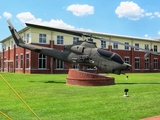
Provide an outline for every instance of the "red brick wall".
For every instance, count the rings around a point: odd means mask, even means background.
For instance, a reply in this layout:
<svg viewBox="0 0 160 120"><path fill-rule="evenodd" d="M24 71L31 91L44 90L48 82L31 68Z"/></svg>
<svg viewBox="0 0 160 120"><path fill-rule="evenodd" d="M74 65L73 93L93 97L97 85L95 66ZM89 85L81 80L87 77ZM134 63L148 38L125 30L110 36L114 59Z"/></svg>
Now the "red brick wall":
<svg viewBox="0 0 160 120"><path fill-rule="evenodd" d="M6 51L3 50L2 55L3 58L6 57L6 60L13 60L12 64L6 62L7 69L3 69L3 64L2 67L2 71L6 71L10 72L10 67L13 66L13 71L11 72L26 73L43 73L47 74L56 73L67 73L69 68L72 68L72 65L68 63L65 62L64 64L64 68L65 69L61 70L56 69L56 62L54 58L47 57L47 62L46 67L47 68L42 70L38 69L38 53L19 47L16 48L16 46L12 49L8 48L8 50ZM111 52L116 52L118 55L119 53L123 60L127 55L130 59L130 64L132 65L133 69L130 71L125 71L128 72L160 72L160 70L154 70L153 68L154 62L154 58L158 58L158 63L160 63L160 56L150 55L149 57L151 68L152 69L147 70L143 69L145 68L144 52L136 51L135 52L133 48L130 49L132 50L118 50L112 49L112 46L108 46L108 50L113 51ZM54 41L52 40L51 39L50 44L33 44L36 45L53 48L63 50L64 48L64 46L62 46L54 45ZM140 70L136 70L134 69L135 65L135 57L139 57L140 59ZM25 69L25 57L26 53L29 53L29 68L31 69ZM23 61L24 65L23 64L23 69L20 69L20 56L22 53L24 57ZM15 58L16 54L18 54L18 58L19 68L15 68ZM158 64L158 68L160 68L160 64ZM89 71L93 71L95 70L91 70Z"/></svg>

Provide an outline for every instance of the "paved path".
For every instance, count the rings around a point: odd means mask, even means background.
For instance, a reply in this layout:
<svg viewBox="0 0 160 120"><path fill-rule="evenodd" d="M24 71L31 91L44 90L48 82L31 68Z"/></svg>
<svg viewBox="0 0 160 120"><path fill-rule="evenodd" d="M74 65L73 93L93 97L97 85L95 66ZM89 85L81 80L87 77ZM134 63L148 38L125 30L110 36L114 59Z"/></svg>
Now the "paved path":
<svg viewBox="0 0 160 120"><path fill-rule="evenodd" d="M160 120L160 116L155 116L151 117L142 119L140 120Z"/></svg>

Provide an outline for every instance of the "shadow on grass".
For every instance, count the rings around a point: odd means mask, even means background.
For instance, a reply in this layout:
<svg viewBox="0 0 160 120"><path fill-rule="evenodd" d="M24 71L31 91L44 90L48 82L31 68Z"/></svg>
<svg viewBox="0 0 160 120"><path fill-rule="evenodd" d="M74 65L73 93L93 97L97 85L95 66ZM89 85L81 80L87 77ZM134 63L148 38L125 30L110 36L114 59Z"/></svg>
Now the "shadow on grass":
<svg viewBox="0 0 160 120"><path fill-rule="evenodd" d="M62 84L66 84L66 82L63 82L50 80L51 81L28 81L31 82L37 82L50 83L55 83Z"/></svg>
<svg viewBox="0 0 160 120"><path fill-rule="evenodd" d="M124 85L128 85L139 84L160 84L160 83L115 83L115 85L122 85L120 84Z"/></svg>
<svg viewBox="0 0 160 120"><path fill-rule="evenodd" d="M55 83L66 84L66 82L53 81L46 81L43 83Z"/></svg>

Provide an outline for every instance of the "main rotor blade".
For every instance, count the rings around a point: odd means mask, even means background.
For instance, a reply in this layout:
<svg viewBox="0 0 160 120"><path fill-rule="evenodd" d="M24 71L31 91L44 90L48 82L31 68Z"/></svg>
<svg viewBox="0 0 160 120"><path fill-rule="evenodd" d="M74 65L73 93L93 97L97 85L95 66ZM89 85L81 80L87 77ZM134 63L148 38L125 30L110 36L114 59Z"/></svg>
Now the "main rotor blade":
<svg viewBox="0 0 160 120"><path fill-rule="evenodd" d="M129 47L133 48L144 51L144 52L156 55L160 56L160 54L159 54L156 52L151 51L148 49L144 49L136 46L130 45L116 41L102 38L103 37L89 35L85 33L86 34L83 33L84 36L89 37L90 37L101 40L101 41L105 41L114 43L118 44Z"/></svg>
<svg viewBox="0 0 160 120"><path fill-rule="evenodd" d="M73 35L77 36L82 37L84 33L84 37L85 36L85 32L80 31L76 30L72 29L74 30L70 29L64 29L66 28L62 29L54 27L51 27L40 25L39 24L38 27L45 29L55 30L55 31L59 32ZM24 23L28 26L32 26L37 27L37 26L36 24L26 23ZM88 37L89 37L89 36L88 35Z"/></svg>
<svg viewBox="0 0 160 120"><path fill-rule="evenodd" d="M135 46L126 44L116 41L102 38L98 37L100 38L96 37L94 37L102 41L105 41L119 44L125 46L137 49L137 50L141 50L147 53L150 53L156 55L160 55L160 54L159 54L156 52L155 52L145 49Z"/></svg>
<svg viewBox="0 0 160 120"><path fill-rule="evenodd" d="M101 40L101 41L105 41L109 42L114 43L125 46L137 49L137 50L141 50L149 54L149 53L152 54L160 56L160 54L159 54L156 52L154 52L148 49L144 49L139 47L127 44L120 42L112 40L102 38L102 37L97 36L93 36L86 33L82 33L82 36L90 37Z"/></svg>
<svg viewBox="0 0 160 120"><path fill-rule="evenodd" d="M64 29L54 28L50 27L50 29L54 29L56 31L65 33L78 36L82 37L83 36L92 38L102 40L100 41L105 41L119 44L125 46L126 46L137 49L141 50L147 53L150 53L156 55L160 55L160 54L156 53L158 52L153 52L149 50L140 48L135 46L126 44L116 41L102 38L98 36L92 36L89 32L87 35L87 32L84 32L76 30L70 30ZM28 23L26 23L27 26L32 25L32 26L36 26L36 25ZM40 24L41 27L46 28L46 26L41 26ZM47 28L48 30L48 27Z"/></svg>

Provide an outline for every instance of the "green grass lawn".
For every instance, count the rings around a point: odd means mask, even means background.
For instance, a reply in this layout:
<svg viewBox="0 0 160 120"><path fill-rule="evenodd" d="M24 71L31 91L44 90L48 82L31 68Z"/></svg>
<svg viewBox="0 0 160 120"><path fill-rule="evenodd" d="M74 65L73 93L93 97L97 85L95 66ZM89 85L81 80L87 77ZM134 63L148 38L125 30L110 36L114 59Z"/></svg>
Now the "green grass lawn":
<svg viewBox="0 0 160 120"><path fill-rule="evenodd" d="M67 74L26 74L4 73L0 73L10 84L17 92L42 120L139 120L139 119L151 116L160 115L160 73L132 74L126 74L130 77L127 81L125 75L113 75L111 74L109 75L115 77L115 85L94 87L78 86L66 85L66 80ZM0 77L0 110L14 120L35 120L36 118L18 98L4 82ZM129 97L123 97L125 88L129 88ZM6 118L2 115L0 115L0 120L6 120Z"/></svg>

